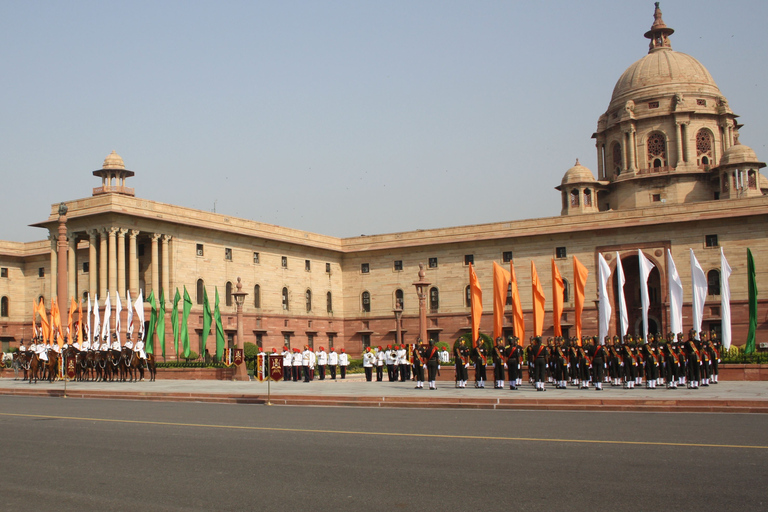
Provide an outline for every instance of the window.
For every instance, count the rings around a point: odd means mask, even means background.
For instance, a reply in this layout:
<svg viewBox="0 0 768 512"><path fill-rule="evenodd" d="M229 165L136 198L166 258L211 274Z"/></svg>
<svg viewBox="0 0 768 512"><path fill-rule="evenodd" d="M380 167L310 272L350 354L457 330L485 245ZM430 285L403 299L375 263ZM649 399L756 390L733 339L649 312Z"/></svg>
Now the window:
<svg viewBox="0 0 768 512"><path fill-rule="evenodd" d="M562 279L563 283L563 302L565 303L569 302L570 290L570 284L567 279L564 278Z"/></svg>
<svg viewBox="0 0 768 512"><path fill-rule="evenodd" d="M647 137L647 155L648 167L653 168L658 168L666 166L667 157L666 154L666 138L662 133L656 132Z"/></svg>
<svg viewBox="0 0 768 512"><path fill-rule="evenodd" d="M310 260L305 260L305 271L309 272L310 270L311 272L311 264Z"/></svg>
<svg viewBox="0 0 768 512"><path fill-rule="evenodd" d="M82 298L83 302L87 304L89 295L89 293L87 290L83 292Z"/></svg>
<svg viewBox="0 0 768 512"><path fill-rule="evenodd" d="M711 132L706 129L702 129L697 132L696 137L697 164L705 166L711 164L713 157L712 151L713 143L713 137Z"/></svg>
<svg viewBox="0 0 768 512"><path fill-rule="evenodd" d="M256 344L258 348L259 346L259 351L261 351L263 346L263 334L261 333L256 333Z"/></svg>
<svg viewBox="0 0 768 512"><path fill-rule="evenodd" d="M587 188L583 191L584 197L584 206L592 206L592 196L591 189Z"/></svg>
<svg viewBox="0 0 768 512"><path fill-rule="evenodd" d="M291 335L287 333L285 333L283 334L284 340L284 346L291 348Z"/></svg>
<svg viewBox="0 0 768 512"><path fill-rule="evenodd" d="M560 259L568 257L567 256L567 254L566 247L556 247L556 258Z"/></svg>
<svg viewBox="0 0 768 512"><path fill-rule="evenodd" d="M618 142L614 142L612 146L612 151L613 169L618 176L620 174L623 166L622 163L622 150L621 146Z"/></svg>
<svg viewBox="0 0 768 512"><path fill-rule="evenodd" d="M471 264L474 264L474 256L471 254L464 256L464 265L467 266Z"/></svg>
<svg viewBox="0 0 768 512"><path fill-rule="evenodd" d="M232 261L233 257L231 248L225 248L225 260L228 261Z"/></svg>
<svg viewBox="0 0 768 512"><path fill-rule="evenodd" d="M403 265L402 260L395 260L394 263L394 271L402 271L403 269Z"/></svg>
<svg viewBox="0 0 768 512"><path fill-rule="evenodd" d="M255 264L259 264L260 262L260 256L259 252L253 252L253 263Z"/></svg>
<svg viewBox="0 0 768 512"><path fill-rule="evenodd" d="M288 268L288 261L286 256L282 256L281 259L281 267L284 268Z"/></svg>
<svg viewBox="0 0 768 512"><path fill-rule="evenodd" d="M138 246L138 250L139 256L144 256L145 251L145 247L144 244L139 244ZM203 245L199 246L202 247L202 246Z"/></svg>
<svg viewBox="0 0 768 512"><path fill-rule="evenodd" d="M697 106L706 106L707 104L706 100L704 99L697 99L696 102Z"/></svg>
<svg viewBox="0 0 768 512"><path fill-rule="evenodd" d="M404 293L402 289L397 289L395 292L395 309L400 309L401 311L404 307Z"/></svg>
<svg viewBox="0 0 768 512"><path fill-rule="evenodd" d="M361 266L361 273L366 274L370 272L370 268L369 263L362 263Z"/></svg>
<svg viewBox="0 0 768 512"><path fill-rule="evenodd" d="M89 273L89 262L83 262L82 267L82 272L85 273ZM4 276L2 277L8 277L6 276L8 275ZM6 271L7 273L7 270Z"/></svg>
<svg viewBox="0 0 768 512"><path fill-rule="evenodd" d="M282 299L282 309L287 311L288 309L289 311L289 302L288 291L287 287L283 287L281 295Z"/></svg>
<svg viewBox="0 0 768 512"><path fill-rule="evenodd" d="M232 292L232 284L231 282L227 282L225 288L225 302L226 306L232 306L232 301L233 297Z"/></svg>
<svg viewBox="0 0 768 512"><path fill-rule="evenodd" d="M362 334L361 336L363 349L367 348L371 346L370 334Z"/></svg>
<svg viewBox="0 0 768 512"><path fill-rule="evenodd" d="M756 172L753 170L749 170L747 174L748 176L748 188L751 189L756 189L757 187L757 181Z"/></svg>
<svg viewBox="0 0 768 512"><path fill-rule="evenodd" d="M659 102L657 101L652 101L648 103L648 108L650 109L654 109L659 108Z"/></svg>
<svg viewBox="0 0 768 512"><path fill-rule="evenodd" d="M40 267L38 270L38 277L41 278L45 277L45 269L44 267Z"/></svg>
<svg viewBox="0 0 768 512"><path fill-rule="evenodd" d="M437 268L438 266L438 258L434 257L432 257L428 259L428 267L431 268Z"/></svg>
<svg viewBox="0 0 768 512"><path fill-rule="evenodd" d="M707 284L708 288L707 295L718 296L721 294L720 283L720 271L716 269L712 269L707 274Z"/></svg>
<svg viewBox="0 0 768 512"><path fill-rule="evenodd" d="M580 203L579 198L579 190L577 189L572 189L570 193L570 206L573 207L578 207Z"/></svg>
<svg viewBox="0 0 768 512"><path fill-rule="evenodd" d="M326 304L328 314L333 312L332 298L332 294L329 290L326 295Z"/></svg>
<svg viewBox="0 0 768 512"><path fill-rule="evenodd" d="M199 306L203 304L204 292L204 282L202 279L198 279L197 283L196 292L196 302Z"/></svg>
<svg viewBox="0 0 768 512"><path fill-rule="evenodd" d="M305 293L306 305L306 310L307 312L311 312L312 308L312 293L310 289L307 289Z"/></svg>
<svg viewBox="0 0 768 512"><path fill-rule="evenodd" d="M718 247L718 235L714 234L710 234L712 235L706 235L705 238L705 247Z"/></svg>
<svg viewBox="0 0 768 512"><path fill-rule="evenodd" d="M652 194L652 202L661 202L661 194Z"/></svg>
<svg viewBox="0 0 768 512"><path fill-rule="evenodd" d="M467 285L465 289L465 306L467 307L471 307L471 286Z"/></svg>
<svg viewBox="0 0 768 512"><path fill-rule="evenodd" d="M334 347L334 335L330 334L328 334L328 343L329 349L335 348Z"/></svg>
<svg viewBox="0 0 768 512"><path fill-rule="evenodd" d="M512 305L513 298L512 291L512 285L510 282L508 285L506 297L505 305Z"/></svg>
<svg viewBox="0 0 768 512"><path fill-rule="evenodd" d="M437 287L431 287L429 294L429 302L431 310L435 310L439 309L439 291Z"/></svg>
<svg viewBox="0 0 768 512"><path fill-rule="evenodd" d="M307 344L310 350L314 350L314 334L308 333L307 334Z"/></svg>
<svg viewBox="0 0 768 512"><path fill-rule="evenodd" d="M0 317L8 317L9 315L9 300L7 296L3 296L0 300Z"/></svg>
<svg viewBox="0 0 768 512"><path fill-rule="evenodd" d="M201 257L204 256L204 248L203 244L196 244L196 255ZM144 245L140 246L143 247L143 246Z"/></svg>
<svg viewBox="0 0 768 512"><path fill-rule="evenodd" d="M254 286L254 306L256 309L260 309L261 307L260 287L259 283Z"/></svg>
<svg viewBox="0 0 768 512"><path fill-rule="evenodd" d="M5 268L0 268L0 277L3 278L8 278L8 268L3 267Z"/></svg>
<svg viewBox="0 0 768 512"><path fill-rule="evenodd" d="M370 312L371 308L371 299L370 294L367 290L362 293L362 308L364 312Z"/></svg>
<svg viewBox="0 0 768 512"><path fill-rule="evenodd" d="M504 251L502 255L502 260L504 263L508 263L513 261L513 252L511 251Z"/></svg>
<svg viewBox="0 0 768 512"><path fill-rule="evenodd" d="M331 272L331 264L329 263L325 263L326 273L330 274Z"/></svg>

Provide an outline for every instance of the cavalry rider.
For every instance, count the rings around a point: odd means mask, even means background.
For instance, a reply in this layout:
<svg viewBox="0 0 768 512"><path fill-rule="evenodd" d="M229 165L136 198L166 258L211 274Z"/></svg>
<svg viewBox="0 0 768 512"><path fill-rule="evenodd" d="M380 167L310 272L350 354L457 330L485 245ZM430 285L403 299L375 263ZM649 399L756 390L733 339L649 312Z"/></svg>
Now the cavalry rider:
<svg viewBox="0 0 768 512"><path fill-rule="evenodd" d="M132 351L133 349L133 343L131 340L131 334L129 331L126 335L126 341L124 347Z"/></svg>
<svg viewBox="0 0 768 512"><path fill-rule="evenodd" d="M39 359L46 362L48 361L48 356L47 354L48 346L45 345L42 340L39 340L39 343L36 345L35 350L37 354Z"/></svg>
<svg viewBox="0 0 768 512"><path fill-rule="evenodd" d="M133 350L135 352L139 355L140 359L144 360L145 361L147 359L145 350L144 349L144 342L142 336L140 336L144 333L140 333L140 335Z"/></svg>
<svg viewBox="0 0 768 512"><path fill-rule="evenodd" d="M100 349L100 350L104 352L108 351L110 347L108 337L108 335L104 335L102 338L102 343Z"/></svg>
<svg viewBox="0 0 768 512"><path fill-rule="evenodd" d="M120 352L121 350L121 346L116 333L112 333L112 350L115 351Z"/></svg>

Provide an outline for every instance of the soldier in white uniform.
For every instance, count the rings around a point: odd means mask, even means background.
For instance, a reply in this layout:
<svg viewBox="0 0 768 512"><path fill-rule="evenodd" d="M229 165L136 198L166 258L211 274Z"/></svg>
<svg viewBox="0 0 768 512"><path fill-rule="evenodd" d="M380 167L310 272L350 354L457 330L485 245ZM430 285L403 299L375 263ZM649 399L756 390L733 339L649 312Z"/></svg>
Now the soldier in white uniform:
<svg viewBox="0 0 768 512"><path fill-rule="evenodd" d="M376 355L372 352L370 347L366 347L366 349L363 355L363 366L365 374L366 379L367 383L372 381L372 374L376 359Z"/></svg>
<svg viewBox="0 0 768 512"><path fill-rule="evenodd" d="M302 354L298 348L294 348L293 359L293 364L292 368L293 376L293 381L296 382L303 377L301 374L302 370L303 358Z"/></svg>
<svg viewBox="0 0 768 512"><path fill-rule="evenodd" d="M346 369L349 364L349 359L343 347L339 356L339 363L341 378L342 380L345 379L346 373Z"/></svg>
<svg viewBox="0 0 768 512"><path fill-rule="evenodd" d="M328 362L331 380L336 380L336 368L339 362L339 357L335 350L335 348L331 347L329 355L329 362Z"/></svg>
<svg viewBox="0 0 768 512"><path fill-rule="evenodd" d="M324 348L321 345L319 352L316 353L318 371L320 380L325 380L326 366L328 363L328 355Z"/></svg>
<svg viewBox="0 0 768 512"><path fill-rule="evenodd" d="M383 370L385 363L386 359L386 355L384 350L379 346L376 353L376 381L379 382L383 381Z"/></svg>
<svg viewBox="0 0 768 512"><path fill-rule="evenodd" d="M114 332L113 335L112 350L120 352L119 351L121 350L121 346L116 334Z"/></svg>
<svg viewBox="0 0 768 512"><path fill-rule="evenodd" d="M124 347L130 350L133 350L133 344L131 340L131 333L128 333L126 336L126 341Z"/></svg>
<svg viewBox="0 0 768 512"><path fill-rule="evenodd" d="M48 357L47 353L48 347L42 343L38 343L36 347L36 351L38 355L38 358L43 361L48 361Z"/></svg>
<svg viewBox="0 0 768 512"><path fill-rule="evenodd" d="M450 354L447 349L448 348L444 346L442 350L440 351L439 355L441 364L448 364L450 361Z"/></svg>
<svg viewBox="0 0 768 512"><path fill-rule="evenodd" d="M392 382L396 380L395 362L396 360L396 351L392 349L392 345L388 345L385 354L385 363L387 367L388 379L389 382Z"/></svg>
<svg viewBox="0 0 768 512"><path fill-rule="evenodd" d="M397 354L396 363L398 367L398 371L400 379L400 382L406 382L408 362L407 357L407 353L405 345L400 345L397 350Z"/></svg>
<svg viewBox="0 0 768 512"><path fill-rule="evenodd" d="M286 381L291 380L292 376L292 354L286 345L282 353L283 359L283 380Z"/></svg>
<svg viewBox="0 0 768 512"><path fill-rule="evenodd" d="M133 350L138 353L139 357L143 360L146 360L146 354L144 350L144 340L139 337Z"/></svg>
<svg viewBox="0 0 768 512"><path fill-rule="evenodd" d="M313 353L312 352L306 344L302 353L302 360L303 378L304 382L310 382L310 363L311 357Z"/></svg>

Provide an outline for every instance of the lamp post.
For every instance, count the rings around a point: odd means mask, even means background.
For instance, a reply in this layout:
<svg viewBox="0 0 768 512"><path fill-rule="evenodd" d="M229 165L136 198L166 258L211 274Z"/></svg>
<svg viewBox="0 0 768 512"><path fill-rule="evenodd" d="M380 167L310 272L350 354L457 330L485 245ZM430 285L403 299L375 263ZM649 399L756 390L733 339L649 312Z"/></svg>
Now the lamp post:
<svg viewBox="0 0 768 512"><path fill-rule="evenodd" d="M242 314L245 297L247 293L242 291L242 286L241 279L239 276L237 279L236 291L232 293L236 304L237 320L237 348L242 349L244 355L244 340ZM232 380L248 381L249 379L245 362L244 360L240 365L236 365L236 370Z"/></svg>
<svg viewBox="0 0 768 512"><path fill-rule="evenodd" d="M431 283L426 280L424 267L423 263L419 263L419 272L418 274L419 280L413 283L416 288L417 295L419 300L419 336L422 343L427 342L427 324L426 307L427 291L428 287Z"/></svg>
<svg viewBox="0 0 768 512"><path fill-rule="evenodd" d="M400 345L402 342L402 334L401 319L403 310L402 305L398 302L395 307L393 311L395 316L396 322L396 345Z"/></svg>

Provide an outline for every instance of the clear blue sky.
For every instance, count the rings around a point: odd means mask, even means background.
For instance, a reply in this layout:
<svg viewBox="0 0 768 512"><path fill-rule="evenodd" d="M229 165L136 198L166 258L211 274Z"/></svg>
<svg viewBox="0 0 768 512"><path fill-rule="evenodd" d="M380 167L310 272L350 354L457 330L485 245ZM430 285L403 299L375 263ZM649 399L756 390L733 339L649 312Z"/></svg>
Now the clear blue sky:
<svg viewBox="0 0 768 512"><path fill-rule="evenodd" d="M0 60L3 64L0 157L2 184L0 239L22 241L45 239L46 232L27 225L46 219L52 203L89 196L100 181L90 174L114 148L137 175L128 181L141 198L231 215L334 236L351 236L559 215L560 195L553 188L577 158L596 173L593 133L620 74L648 51L643 34L653 23L653 1L362 1L129 1L4 1L0 1ZM665 22L674 29L672 48L698 58L709 70L744 126L740 140L768 160L768 37L765 30L768 2L667 1L661 3Z"/></svg>

